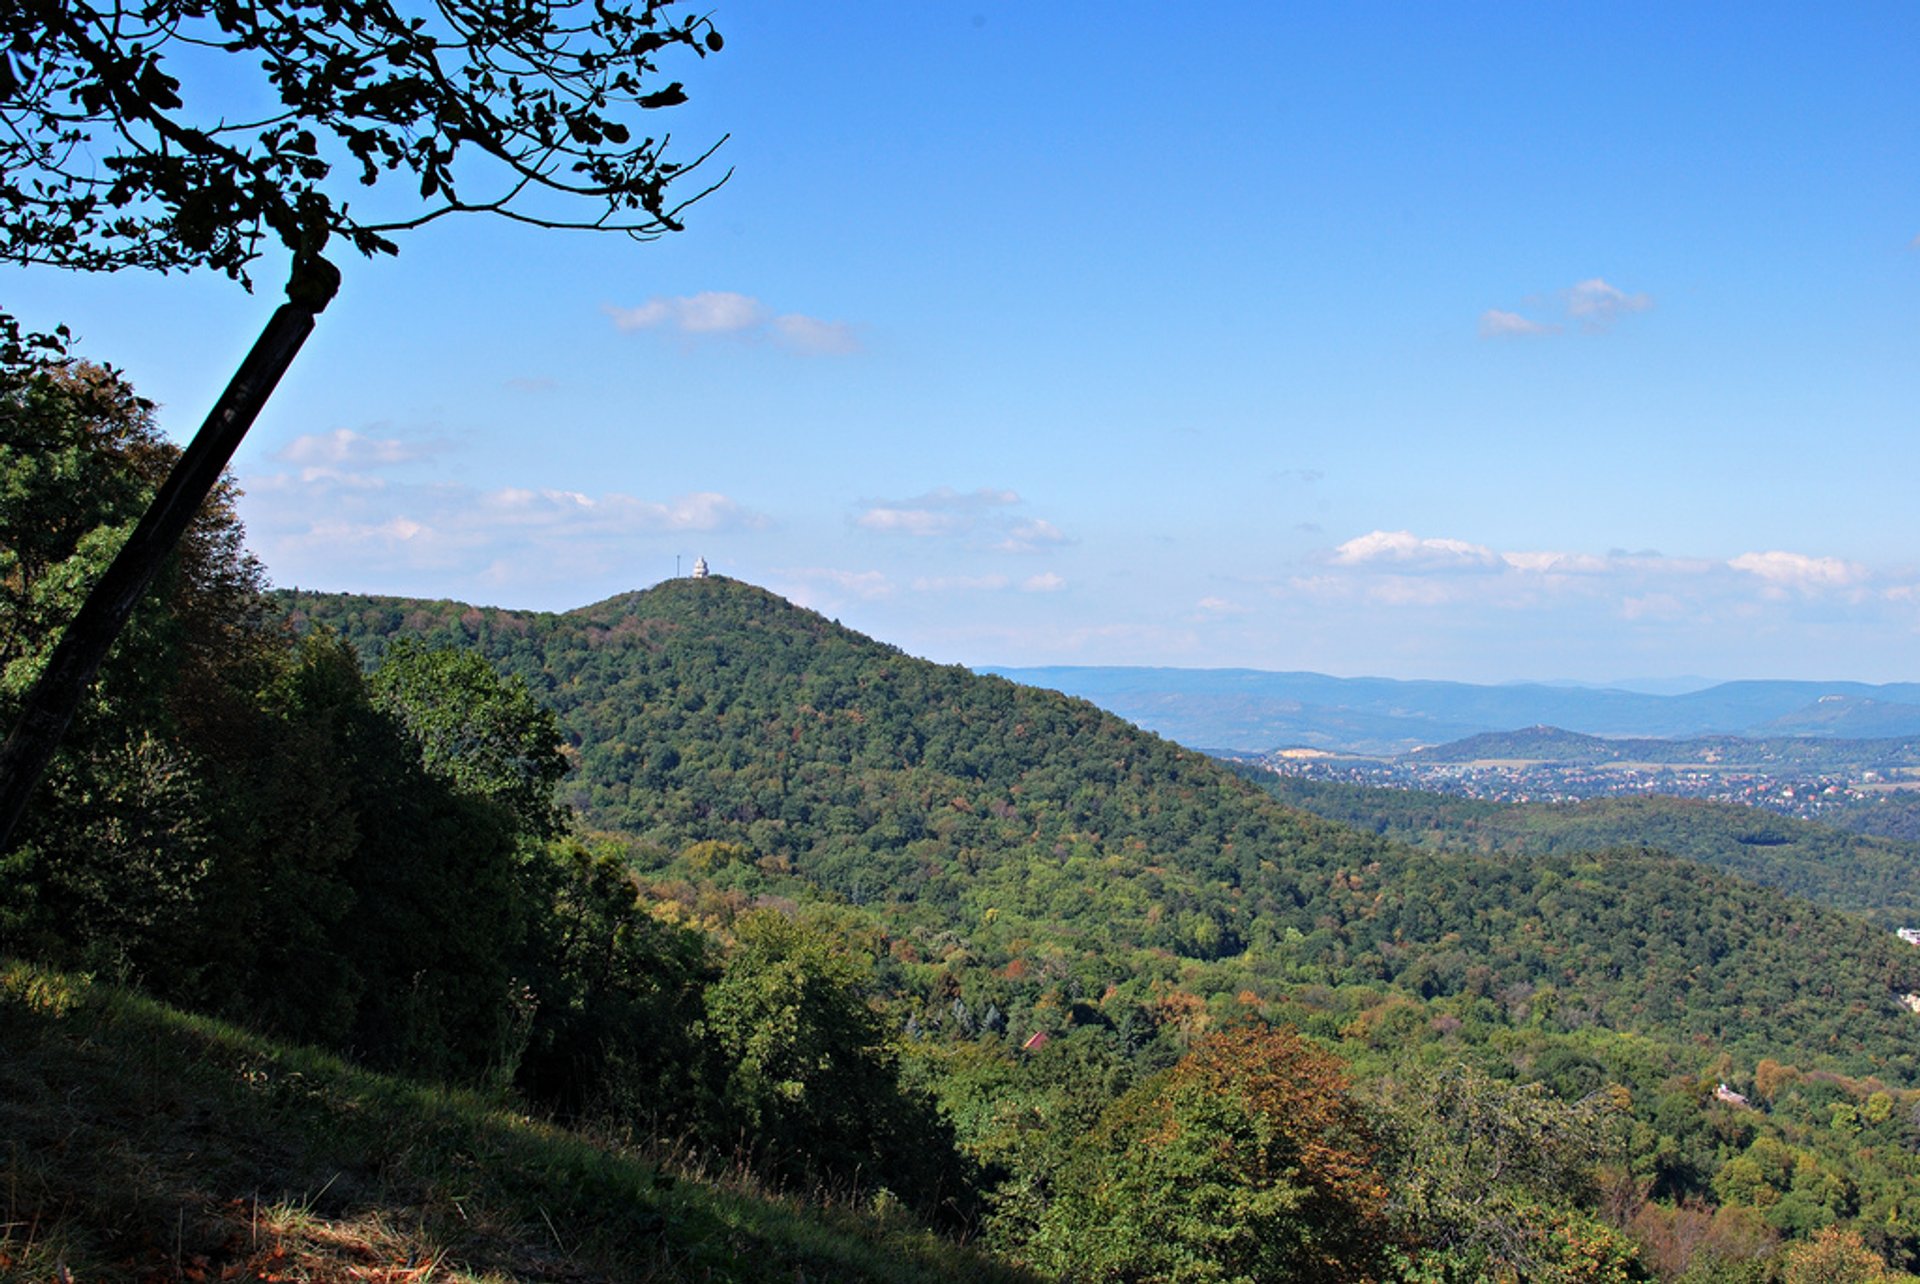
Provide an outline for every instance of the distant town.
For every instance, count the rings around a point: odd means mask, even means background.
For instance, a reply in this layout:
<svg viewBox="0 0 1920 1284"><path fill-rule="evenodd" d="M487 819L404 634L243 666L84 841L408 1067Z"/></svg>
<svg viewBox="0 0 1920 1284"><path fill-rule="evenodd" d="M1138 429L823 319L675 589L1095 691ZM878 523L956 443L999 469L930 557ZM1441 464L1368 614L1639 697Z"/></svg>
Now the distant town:
<svg viewBox="0 0 1920 1284"><path fill-rule="evenodd" d="M1866 768L1811 772L1777 772L1748 767L1728 768L1625 763L1585 764L1515 760L1460 762L1427 761L1417 756L1374 758L1339 755L1315 749L1288 749L1260 755L1234 755L1283 775L1372 787L1422 790L1498 802L1568 802L1600 797L1663 795L1751 805L1804 819L1817 819L1841 809L1856 810L1920 787L1907 773Z"/></svg>

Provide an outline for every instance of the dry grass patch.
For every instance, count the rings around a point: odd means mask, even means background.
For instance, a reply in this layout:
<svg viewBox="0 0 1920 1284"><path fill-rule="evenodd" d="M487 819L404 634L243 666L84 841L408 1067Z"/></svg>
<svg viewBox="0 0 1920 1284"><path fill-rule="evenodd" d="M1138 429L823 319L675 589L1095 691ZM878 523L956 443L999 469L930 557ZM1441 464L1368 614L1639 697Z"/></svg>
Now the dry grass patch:
<svg viewBox="0 0 1920 1284"><path fill-rule="evenodd" d="M1009 1267L941 1240L888 1210L777 1195L738 1173L716 1180L671 1159L584 1137L524 1116L508 1100L370 1074L313 1051L282 1046L216 1021L186 1015L124 990L0 960L0 1284L241 1281L343 1281L591 1284L598 1281L1018 1280Z"/></svg>

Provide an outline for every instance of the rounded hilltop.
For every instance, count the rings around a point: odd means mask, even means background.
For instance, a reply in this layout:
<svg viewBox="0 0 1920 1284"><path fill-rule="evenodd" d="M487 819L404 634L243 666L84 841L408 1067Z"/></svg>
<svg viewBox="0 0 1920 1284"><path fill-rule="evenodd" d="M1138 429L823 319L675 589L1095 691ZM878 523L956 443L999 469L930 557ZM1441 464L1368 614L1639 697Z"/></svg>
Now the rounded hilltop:
<svg viewBox="0 0 1920 1284"><path fill-rule="evenodd" d="M897 649L848 629L763 587L711 572L703 577L683 576L665 580L647 588L618 594L605 600L564 613L563 618L585 625L612 628L626 622L650 623L693 632L725 632L737 629L805 634L816 638L837 636L893 651Z"/></svg>
<svg viewBox="0 0 1920 1284"><path fill-rule="evenodd" d="M740 605L757 601L770 608L799 609L771 591L738 579L710 573L703 576L684 575L666 579L645 588L625 591L599 601L564 612L564 616L588 619L615 618L634 614L649 616L702 604L709 608L721 603Z"/></svg>

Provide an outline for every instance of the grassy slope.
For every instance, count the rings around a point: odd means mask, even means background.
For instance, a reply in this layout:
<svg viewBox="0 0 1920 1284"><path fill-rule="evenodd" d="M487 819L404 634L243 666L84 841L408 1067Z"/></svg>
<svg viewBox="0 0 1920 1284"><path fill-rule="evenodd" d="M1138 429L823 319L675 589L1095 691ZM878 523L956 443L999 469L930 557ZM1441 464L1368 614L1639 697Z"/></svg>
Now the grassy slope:
<svg viewBox="0 0 1920 1284"><path fill-rule="evenodd" d="M0 961L0 1280L519 1280L886 1281L1014 1279L1009 1270L882 1214L778 1198L730 1183L695 1178L511 1113L495 1102L360 1071L321 1054L274 1044L220 1023L188 1016L122 990Z"/></svg>

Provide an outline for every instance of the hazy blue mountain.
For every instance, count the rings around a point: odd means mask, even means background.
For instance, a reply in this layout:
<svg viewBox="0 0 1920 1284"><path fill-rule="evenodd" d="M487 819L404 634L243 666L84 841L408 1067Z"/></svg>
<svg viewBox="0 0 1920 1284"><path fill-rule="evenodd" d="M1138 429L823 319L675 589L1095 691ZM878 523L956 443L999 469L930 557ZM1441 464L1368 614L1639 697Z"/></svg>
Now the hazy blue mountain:
<svg viewBox="0 0 1920 1284"><path fill-rule="evenodd" d="M1920 734L1920 705L1834 694L1829 694L1811 704L1775 719L1754 730L1755 734L1860 738L1904 737Z"/></svg>
<svg viewBox="0 0 1920 1284"><path fill-rule="evenodd" d="M1454 682L1332 677L1318 673L1227 669L1056 666L981 670L1086 699L1192 748L1254 753L1293 745L1361 753L1392 754L1481 734L1543 724L1597 736L1667 738L1718 735L1797 735L1850 738L1920 735L1920 683L1870 684L1854 682L1734 681L1676 694L1538 683L1487 685Z"/></svg>

